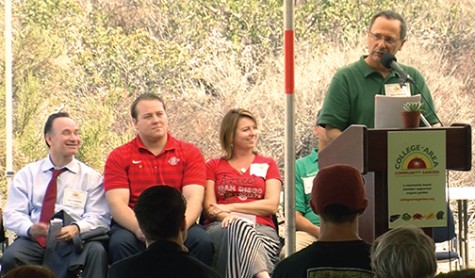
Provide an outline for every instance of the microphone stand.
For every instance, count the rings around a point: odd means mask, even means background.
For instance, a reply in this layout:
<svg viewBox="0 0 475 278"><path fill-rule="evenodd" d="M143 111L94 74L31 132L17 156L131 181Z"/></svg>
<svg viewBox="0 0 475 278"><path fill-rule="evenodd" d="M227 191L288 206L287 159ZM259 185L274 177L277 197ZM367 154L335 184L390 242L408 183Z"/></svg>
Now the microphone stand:
<svg viewBox="0 0 475 278"><path fill-rule="evenodd" d="M432 127L432 125L430 124L422 113L420 113L420 116L423 123L428 127Z"/></svg>

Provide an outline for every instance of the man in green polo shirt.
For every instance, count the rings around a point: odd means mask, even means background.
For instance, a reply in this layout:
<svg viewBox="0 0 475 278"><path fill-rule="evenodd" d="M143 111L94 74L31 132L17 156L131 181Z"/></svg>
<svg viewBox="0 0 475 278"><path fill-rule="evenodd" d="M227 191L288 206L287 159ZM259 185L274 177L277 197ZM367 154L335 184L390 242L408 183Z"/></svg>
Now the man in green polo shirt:
<svg viewBox="0 0 475 278"><path fill-rule="evenodd" d="M295 215L296 229L296 252L306 247L318 239L320 235L320 217L313 212L309 204L314 179L318 171L318 150L322 150L326 146L327 142L325 134L325 129L318 125L321 111L320 110L317 114L316 123L313 129L313 133L317 140L317 148L314 148L310 154L296 161L295 177L296 197L296 211Z"/></svg>
<svg viewBox="0 0 475 278"><path fill-rule="evenodd" d="M380 60L383 53L390 53L394 55L402 48L406 40L406 33L407 29L405 21L398 13L390 11L382 11L372 17L367 34L367 42L368 54L363 56L356 62L341 69L334 75L325 98L319 123L321 126L325 127L328 138L332 140L339 136L347 127L353 124L362 124L370 128L374 128L374 98L376 94L389 95L395 95L400 88L400 79L398 73L383 66ZM415 69L408 66L400 65L412 78L416 85L406 83L406 87L411 95L422 94L425 110L424 115L428 122L433 125L438 123L431 95L426 83L421 74Z"/></svg>

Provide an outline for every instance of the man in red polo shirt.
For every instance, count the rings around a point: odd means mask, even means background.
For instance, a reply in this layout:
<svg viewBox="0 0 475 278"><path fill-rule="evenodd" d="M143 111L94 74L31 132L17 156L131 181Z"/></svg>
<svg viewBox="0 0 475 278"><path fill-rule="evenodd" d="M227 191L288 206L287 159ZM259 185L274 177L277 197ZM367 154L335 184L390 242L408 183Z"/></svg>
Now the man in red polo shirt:
<svg viewBox="0 0 475 278"><path fill-rule="evenodd" d="M206 181L206 171L204 157L198 148L194 145L174 138L168 131L168 119L164 103L160 97L151 93L146 93L139 96L131 105L131 115L137 135L133 140L113 150L109 155L106 161L104 175L104 185L113 220L111 226L109 246L109 259L111 264L123 258L139 253L145 249L145 238L139 227L138 222L133 211L136 200L145 189L157 185L166 185L177 188L183 195L187 202L187 207L185 215L188 234L185 245L193 255L206 264L211 265L213 250L212 242L208 235L201 225L195 223L201 213Z"/></svg>

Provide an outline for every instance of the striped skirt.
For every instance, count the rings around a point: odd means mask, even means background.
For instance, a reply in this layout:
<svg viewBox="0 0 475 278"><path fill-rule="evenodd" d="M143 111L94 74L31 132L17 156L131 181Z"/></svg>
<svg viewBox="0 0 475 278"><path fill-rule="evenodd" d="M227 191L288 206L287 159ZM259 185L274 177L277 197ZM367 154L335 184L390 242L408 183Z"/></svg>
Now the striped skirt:
<svg viewBox="0 0 475 278"><path fill-rule="evenodd" d="M271 273L279 258L280 242L276 232L272 227L257 224L255 228L245 220L236 219L226 228L221 228L221 222L215 222L209 225L207 229L215 245L215 250L213 266L221 276L228 278L251 278L256 274L263 271Z"/></svg>

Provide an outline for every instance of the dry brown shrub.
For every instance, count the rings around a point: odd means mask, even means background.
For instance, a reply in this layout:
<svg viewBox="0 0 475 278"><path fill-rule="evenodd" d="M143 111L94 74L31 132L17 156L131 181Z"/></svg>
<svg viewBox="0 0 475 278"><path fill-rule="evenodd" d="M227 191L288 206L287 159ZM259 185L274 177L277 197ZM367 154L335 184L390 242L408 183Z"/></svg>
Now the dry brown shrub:
<svg viewBox="0 0 475 278"><path fill-rule="evenodd" d="M224 39L220 44L216 44L217 39L213 37L213 44L202 50L208 53L206 59L193 61L194 77L184 81L181 95L167 96L172 122L171 128L176 136L193 142L201 148L207 159L221 154L217 140L220 119L229 108L240 107L249 109L258 115L262 132L259 147L262 153L274 157L283 170L285 140L284 133L286 116L285 111L288 97L284 92L284 77L283 54L275 59L269 59L258 68L249 67L243 72L242 63L252 65L252 61L247 61L245 54L226 53L226 43ZM316 113L321 106L329 83L334 73L343 66L355 61L366 52L362 38L356 38L354 45L325 45L325 47L303 46L296 46L295 87L295 94L293 98L295 106L295 139L296 158L308 154L314 144L312 129ZM398 54L399 63L415 66L424 76L432 93L438 114L445 127L455 123L463 123L474 124L473 105L473 88L465 86L470 78L470 65L462 71L458 70L443 51L429 50L420 42L421 38L414 37L409 39L405 46ZM473 183L474 176L471 172L454 172L450 175L453 185L467 185ZM249 76L258 76L254 83L249 82ZM258 72L266 72L259 76Z"/></svg>

